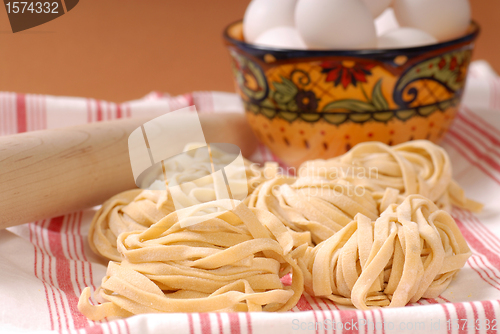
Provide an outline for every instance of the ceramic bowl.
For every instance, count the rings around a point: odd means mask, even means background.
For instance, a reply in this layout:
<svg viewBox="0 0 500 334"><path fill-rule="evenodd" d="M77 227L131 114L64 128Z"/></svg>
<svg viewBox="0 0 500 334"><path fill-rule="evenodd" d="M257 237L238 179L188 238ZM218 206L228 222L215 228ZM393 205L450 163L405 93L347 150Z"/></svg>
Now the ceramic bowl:
<svg viewBox="0 0 500 334"><path fill-rule="evenodd" d="M454 40L428 46L387 50L322 51L316 50L287 50L254 45L243 42L242 21L228 25L224 33L225 42L232 59L232 70L237 90L244 104L248 120L257 137L283 162L290 166L297 166L306 160L333 157L344 153L356 144L366 141L379 141L392 145L416 139L426 139L437 143L446 133L456 114L462 95L475 41L479 32L479 26L472 22L466 35Z"/></svg>

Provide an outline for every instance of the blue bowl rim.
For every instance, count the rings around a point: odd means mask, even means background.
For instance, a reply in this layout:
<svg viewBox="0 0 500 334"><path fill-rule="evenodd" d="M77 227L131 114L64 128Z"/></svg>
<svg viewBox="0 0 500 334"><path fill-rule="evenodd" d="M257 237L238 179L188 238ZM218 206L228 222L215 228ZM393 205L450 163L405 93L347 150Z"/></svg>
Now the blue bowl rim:
<svg viewBox="0 0 500 334"><path fill-rule="evenodd" d="M282 59L285 58L301 58L333 56L364 57L393 57L401 55L406 55L419 54L449 47L464 43L469 43L474 41L479 34L481 29L475 20L471 20L472 31L465 35L455 39L434 44L416 47L393 49L372 49L350 50L298 50L277 48L255 45L241 41L229 36L229 29L237 24L242 23L242 20L238 20L229 24L224 30L223 36L226 41L237 46L239 48L252 54L270 54Z"/></svg>

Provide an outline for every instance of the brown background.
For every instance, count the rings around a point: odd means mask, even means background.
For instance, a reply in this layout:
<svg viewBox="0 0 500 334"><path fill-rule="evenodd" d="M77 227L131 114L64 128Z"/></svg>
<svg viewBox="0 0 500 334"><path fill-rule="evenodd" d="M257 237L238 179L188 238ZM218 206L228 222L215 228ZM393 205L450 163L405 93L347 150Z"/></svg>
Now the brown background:
<svg viewBox="0 0 500 334"><path fill-rule="evenodd" d="M59 95L85 96L120 102L141 97L153 90L178 94L196 90L233 90L228 55L222 44L221 32L227 24L242 17L249 0L82 0L74 9L58 19L26 31L12 34L5 9L0 7L0 91L10 91ZM480 23L483 29L474 58L487 60L500 72L500 0L471 0L474 18Z"/></svg>

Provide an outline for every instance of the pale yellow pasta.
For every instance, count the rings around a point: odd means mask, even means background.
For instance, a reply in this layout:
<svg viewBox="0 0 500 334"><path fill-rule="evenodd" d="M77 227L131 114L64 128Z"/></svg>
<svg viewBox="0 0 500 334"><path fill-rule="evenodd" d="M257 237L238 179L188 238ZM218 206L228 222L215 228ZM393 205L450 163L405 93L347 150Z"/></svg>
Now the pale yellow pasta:
<svg viewBox="0 0 500 334"><path fill-rule="evenodd" d="M78 307L81 312L91 320L100 320L106 317L125 317L134 314L164 312L271 311L286 311L295 306L303 291L303 276L294 258L301 257L305 247L292 250L294 242L292 236L277 218L269 212L249 208L241 202L236 208L199 224L183 227L175 211L144 231L124 232L118 237L118 249L122 256L122 263L110 262L108 270L96 297L101 304L96 306L89 304L90 291L87 287L82 293ZM211 207L219 207L225 209L232 207L229 199L198 205L193 212ZM284 286L279 279L291 271L292 275L292 286Z"/></svg>
<svg viewBox="0 0 500 334"><path fill-rule="evenodd" d="M110 260L117 261L121 261L121 257L117 250L117 236L124 232L139 231L144 230L164 217L175 210L174 206L166 191L142 190L138 189L124 192L114 196L104 203L95 215L91 224L89 231L88 238L90 246L94 252Z"/></svg>
<svg viewBox="0 0 500 334"><path fill-rule="evenodd" d="M313 249L309 249L299 261L305 276L306 291L316 296L327 298L337 303L355 306L359 309L366 309L370 306L378 306L401 307L417 301L421 298L435 298L446 289L455 275L464 265L472 253L453 219L446 211L438 209L432 201L420 195L410 195L400 204L392 204L374 221L359 213L354 220L333 236Z"/></svg>
<svg viewBox="0 0 500 334"><path fill-rule="evenodd" d="M168 192L164 190L141 190L137 189L124 192L117 195L106 201L93 218L88 237L89 243L93 251L107 259L115 261L121 261L120 255L116 249L116 241L119 234L124 232L144 230L175 210L175 206ZM217 198L210 175L211 171L205 168L200 168L196 170L177 174L193 178L180 186L176 191L184 191L184 205L189 206L217 200ZM274 177L279 169L276 163L266 163L262 168L245 161L246 174L248 182L248 190L250 194L261 182ZM153 182L153 187L159 183L164 183L162 179ZM192 147L188 145L188 149Z"/></svg>
<svg viewBox="0 0 500 334"><path fill-rule="evenodd" d="M417 140L401 144L392 147L379 142L369 142L358 144L345 154L336 158L325 160L315 160L304 163L300 169L300 175L322 177L331 180L343 179L355 185L363 186L373 191L374 196L381 196L387 188L393 188L399 190L403 198L412 194L420 194L430 199L449 212L451 203L475 211L481 211L482 205L466 198L463 191L452 178L452 168L449 157L445 150L429 141L423 140Z"/></svg>
<svg viewBox="0 0 500 334"><path fill-rule="evenodd" d="M332 182L319 179L306 177L298 178L280 176L262 184L248 197L246 202L249 206L268 211L276 215L291 232L298 237L295 239L301 243L316 244L327 239L350 222L357 213L362 213L373 219L378 217L377 205L370 192L362 187L356 187L346 182Z"/></svg>
<svg viewBox="0 0 500 334"><path fill-rule="evenodd" d="M226 166L232 163L237 157L237 155L222 151L220 147L213 145L210 146L210 151L204 148L201 144L194 143L186 145L184 149L186 153L164 161L162 167L159 166L155 169L146 177L149 181L144 181L145 184L151 184L150 189L156 189L160 190L165 189L165 177L170 181L175 180L174 184L182 184L182 190L188 198L186 205L193 205L207 202L212 200L223 199L218 197L214 188L213 170L214 164L220 166ZM278 173L279 165L275 162L266 162L262 168L248 160L243 159L245 177L234 176L227 173L239 171L237 167L225 169L226 177L231 179L232 183L237 182L241 182L248 187L248 193L250 193L261 183L265 180L273 178Z"/></svg>
<svg viewBox="0 0 500 334"><path fill-rule="evenodd" d="M245 170L249 196L242 202L220 198L214 184L207 154L202 152L170 161L168 180L175 179L181 186L168 190L132 190L114 196L96 213L89 232L89 242L94 252L110 260L107 273L95 295L99 305L89 303L90 288L83 289L78 306L80 311L91 320L116 317L121 318L143 313L178 312L286 311L294 307L304 290L314 296L361 309L372 307L400 307L423 298L435 298L446 289L455 275L464 265L471 253L453 218L446 211L454 204L477 212L483 206L466 198L463 191L453 179L450 159L443 149L427 141L413 141L392 147L376 142L359 144L344 155L334 159L310 161L302 166L298 177L279 175L277 163L267 163L261 168L245 160ZM151 173L152 188L161 189L165 183L164 178ZM292 286L284 286L279 279L292 272ZM172 196L185 207L174 206Z"/></svg>

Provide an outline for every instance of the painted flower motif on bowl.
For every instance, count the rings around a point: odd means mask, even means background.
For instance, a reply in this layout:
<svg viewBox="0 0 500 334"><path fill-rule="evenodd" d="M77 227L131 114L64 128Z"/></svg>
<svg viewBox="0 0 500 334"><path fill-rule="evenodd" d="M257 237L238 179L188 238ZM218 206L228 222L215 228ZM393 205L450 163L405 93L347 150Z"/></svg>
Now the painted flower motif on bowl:
<svg viewBox="0 0 500 334"><path fill-rule="evenodd" d="M225 33L225 40L233 60L233 74L238 92L244 104L249 122L260 141L267 145L275 155L288 165L297 166L305 160L333 157L344 153L351 147L363 141L378 141L390 144L396 144L415 139L426 139L437 142L444 136L456 114L463 93L467 73L479 27L472 22L467 34L455 40L438 44L413 48L386 50L327 51L319 50L287 50L251 45L242 41L240 21L229 26Z"/></svg>

